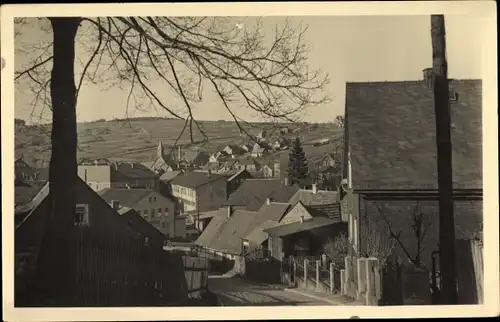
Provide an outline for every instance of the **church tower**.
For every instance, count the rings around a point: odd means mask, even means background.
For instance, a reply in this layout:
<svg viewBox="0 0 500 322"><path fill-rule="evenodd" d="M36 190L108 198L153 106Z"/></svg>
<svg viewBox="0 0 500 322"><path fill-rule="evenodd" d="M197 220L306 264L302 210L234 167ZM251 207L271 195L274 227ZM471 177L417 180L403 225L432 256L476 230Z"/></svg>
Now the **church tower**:
<svg viewBox="0 0 500 322"><path fill-rule="evenodd" d="M164 150L163 145L161 140L160 139L157 149L157 158L162 158L163 160L164 156Z"/></svg>

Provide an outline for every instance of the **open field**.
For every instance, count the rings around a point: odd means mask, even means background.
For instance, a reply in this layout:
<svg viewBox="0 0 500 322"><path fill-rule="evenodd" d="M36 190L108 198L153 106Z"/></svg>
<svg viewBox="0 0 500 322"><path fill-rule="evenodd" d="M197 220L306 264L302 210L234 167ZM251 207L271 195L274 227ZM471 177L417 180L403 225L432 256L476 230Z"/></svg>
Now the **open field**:
<svg viewBox="0 0 500 322"><path fill-rule="evenodd" d="M167 150L180 135L185 121L180 120L157 118L141 118L131 120L98 121L78 124L79 158L95 158L99 157L132 161L146 161L155 157L155 150L160 139ZM242 144L249 141L248 135L240 132L238 127L234 122L222 121L201 121L200 125L208 138L208 142L203 142L204 137L193 124L193 137L196 144L191 144L190 140L189 129L185 131L178 141L183 150L192 150L196 149L213 152L227 144ZM289 133L284 135L290 138L300 137L307 154L322 154L333 149L340 141L343 132L332 123L316 124L298 123L300 124L280 124L280 126L289 128ZM16 155L22 155L27 162L38 162L35 160L48 160L50 156L50 125L43 125L39 126L28 126L17 129L15 138L16 146ZM245 130L253 136L262 130L266 130L269 135L268 140L276 139L279 135L277 124L261 123L255 123L245 126ZM331 144L320 146L312 146L312 142L324 138L333 139Z"/></svg>

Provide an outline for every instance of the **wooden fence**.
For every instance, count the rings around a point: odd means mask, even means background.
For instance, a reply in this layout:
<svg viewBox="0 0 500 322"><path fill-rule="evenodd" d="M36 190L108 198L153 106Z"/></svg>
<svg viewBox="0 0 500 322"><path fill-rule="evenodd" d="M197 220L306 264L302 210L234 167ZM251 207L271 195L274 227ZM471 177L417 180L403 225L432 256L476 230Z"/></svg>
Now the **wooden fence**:
<svg viewBox="0 0 500 322"><path fill-rule="evenodd" d="M183 256L183 260L184 272L187 285L188 293L188 298L200 298L204 293L208 291L208 280L209 264L209 260L204 258L187 256Z"/></svg>
<svg viewBox="0 0 500 322"><path fill-rule="evenodd" d="M184 276L184 270L181 257L164 251L160 248L147 247L142 240L115 238L102 234L91 233L90 230L81 230L76 242L77 252L77 259L76 263L77 275L76 302L83 306L105 306L109 305L120 306L150 306L167 305L187 299L188 289Z"/></svg>
<svg viewBox="0 0 500 322"><path fill-rule="evenodd" d="M89 229L80 229L75 232L75 237L71 246L74 256L74 263L70 265L73 277L74 285L64 285L56 280L50 281L44 280L45 273L43 267L38 268L39 273L27 283L25 292L15 301L20 300L22 306L44 305L53 306L68 305L76 307L129 306L163 306L184 305L188 299L188 290L184 275L182 257L164 251L159 247L145 245L144 240L113 236L93 231ZM48 286L52 294L60 294L60 298L54 298L52 303L44 303Z"/></svg>

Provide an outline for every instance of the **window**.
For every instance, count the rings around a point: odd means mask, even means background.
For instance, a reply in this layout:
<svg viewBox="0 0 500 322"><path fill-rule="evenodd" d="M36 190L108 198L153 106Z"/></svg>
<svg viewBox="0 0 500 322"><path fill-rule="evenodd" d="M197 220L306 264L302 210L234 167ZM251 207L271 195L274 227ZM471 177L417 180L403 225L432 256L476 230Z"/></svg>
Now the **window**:
<svg viewBox="0 0 500 322"><path fill-rule="evenodd" d="M74 221L74 225L77 226L88 226L89 224L89 205L87 204L79 204L77 205L76 205Z"/></svg>
<svg viewBox="0 0 500 322"><path fill-rule="evenodd" d="M148 210L146 210L148 209L144 210L143 214L144 212L144 218L148 218Z"/></svg>
<svg viewBox="0 0 500 322"><path fill-rule="evenodd" d="M155 216L155 210L153 207L151 210L151 217L154 218Z"/></svg>
<svg viewBox="0 0 500 322"><path fill-rule="evenodd" d="M153 197L153 202L156 202L156 197Z"/></svg>
<svg viewBox="0 0 500 322"><path fill-rule="evenodd" d="M152 197L149 197L149 201L151 204L152 200Z"/></svg>
<svg viewBox="0 0 500 322"><path fill-rule="evenodd" d="M158 208L158 214L161 214L162 212L162 208Z"/></svg>
<svg viewBox="0 0 500 322"><path fill-rule="evenodd" d="M168 208L165 208L165 213L168 213Z"/></svg>

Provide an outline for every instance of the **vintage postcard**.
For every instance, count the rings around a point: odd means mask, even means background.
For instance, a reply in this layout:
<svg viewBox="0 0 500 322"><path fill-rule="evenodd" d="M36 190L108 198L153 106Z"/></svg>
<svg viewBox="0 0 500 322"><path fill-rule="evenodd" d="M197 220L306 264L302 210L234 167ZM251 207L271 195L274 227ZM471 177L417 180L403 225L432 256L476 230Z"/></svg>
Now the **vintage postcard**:
<svg viewBox="0 0 500 322"><path fill-rule="evenodd" d="M496 14L495 2L485 1L405 2L126 4L53 4L7 5L1 7L1 30L3 310L6 321L54 321L303 319L495 316L499 314L499 290Z"/></svg>

